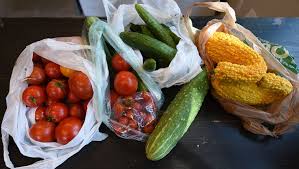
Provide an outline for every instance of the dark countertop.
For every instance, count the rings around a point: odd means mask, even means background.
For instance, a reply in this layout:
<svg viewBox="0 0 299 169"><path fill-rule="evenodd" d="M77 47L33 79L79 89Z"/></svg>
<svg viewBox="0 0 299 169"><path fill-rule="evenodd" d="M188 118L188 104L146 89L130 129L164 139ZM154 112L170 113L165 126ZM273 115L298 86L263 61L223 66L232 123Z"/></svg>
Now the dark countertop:
<svg viewBox="0 0 299 169"><path fill-rule="evenodd" d="M144 143L131 140L126 140L118 138L104 126L100 129L109 134L109 138L101 142L93 142L86 146L78 153L66 161L66 162L57 168L62 169L68 169L72 168L81 169L94 169L98 168L107 169L150 169L154 168L158 169L191 169L195 168L208 169L292 169L299 168L299 163L297 162L299 155L299 130L294 132L288 133L281 137L277 138L258 136L251 134L242 129L240 120L226 113L212 97L208 95L199 114L184 137L167 157L157 162L152 162L146 159L144 152ZM4 18L0 20L0 44L1 48L0 53L0 98L1 122L6 108L5 98L8 92L9 81L13 66L16 59L25 46L35 41L50 37L80 35L83 19L81 18L17 18ZM299 60L299 18L256 18L248 19L242 18L237 21L249 29L258 36L262 38L285 46L296 59L298 63ZM28 165L39 159L34 159L25 157L20 154L12 139L10 139L10 157L16 166ZM210 17L198 17L194 19L194 25L199 28L205 25L207 21L211 19ZM165 90L168 103L177 90L174 88ZM2 151L2 145L0 145L0 168L5 168Z"/></svg>

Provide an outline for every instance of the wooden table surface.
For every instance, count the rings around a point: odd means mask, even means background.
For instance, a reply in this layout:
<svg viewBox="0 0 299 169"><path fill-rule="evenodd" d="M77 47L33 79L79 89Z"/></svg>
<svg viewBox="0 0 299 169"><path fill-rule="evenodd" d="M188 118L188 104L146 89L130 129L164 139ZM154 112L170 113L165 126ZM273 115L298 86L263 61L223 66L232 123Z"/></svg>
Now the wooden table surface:
<svg viewBox="0 0 299 169"><path fill-rule="evenodd" d="M285 135L279 138L274 138L254 135L249 133L242 129L240 120L226 113L212 97L208 94L199 114L184 137L167 157L157 162L152 162L146 159L144 152L144 143L131 140L125 140L117 137L103 126L100 130L109 134L109 138L101 142L93 142L86 146L78 153L57 168L62 169L94 169L98 168L105 169L185 169L289 169L295 169L299 168L299 130ZM83 18L1 18L0 23L0 102L1 122L6 108L5 98L8 92L9 81L13 66L16 59L22 50L31 43L45 38L52 37L80 35L83 22ZM299 60L299 18L261 18L249 19L241 18L237 21L249 29L258 36L262 38L285 46L296 57L297 63ZM38 160L22 156L11 138L10 138L10 156L15 166L28 165ZM195 27L202 28L211 17L198 17L193 18ZM167 98L166 105L170 101L177 90L176 88L164 90ZM6 168L3 160L2 145L0 145L0 168Z"/></svg>

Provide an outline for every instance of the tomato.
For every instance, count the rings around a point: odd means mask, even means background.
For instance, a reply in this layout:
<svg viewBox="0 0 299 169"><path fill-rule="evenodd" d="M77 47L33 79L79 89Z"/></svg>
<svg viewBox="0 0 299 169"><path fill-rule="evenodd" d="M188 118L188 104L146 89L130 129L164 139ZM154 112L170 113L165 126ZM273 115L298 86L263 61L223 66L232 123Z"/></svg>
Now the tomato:
<svg viewBox="0 0 299 169"><path fill-rule="evenodd" d="M133 129L137 129L138 125L136 121L131 119L132 120L129 120L128 126Z"/></svg>
<svg viewBox="0 0 299 169"><path fill-rule="evenodd" d="M124 96L133 95L137 90L138 85L138 81L136 77L133 73L126 71L120 71L116 76L114 80L114 88L118 94Z"/></svg>
<svg viewBox="0 0 299 169"><path fill-rule="evenodd" d="M112 62L112 67L117 71L126 71L130 69L130 65L118 54L114 55L111 62Z"/></svg>
<svg viewBox="0 0 299 169"><path fill-rule="evenodd" d="M70 103L78 103L80 100L73 92L69 91L67 97L67 102Z"/></svg>
<svg viewBox="0 0 299 169"><path fill-rule="evenodd" d="M69 77L76 71L62 66L60 66L60 71L62 75L66 77Z"/></svg>
<svg viewBox="0 0 299 169"><path fill-rule="evenodd" d="M126 126L129 122L129 118L128 118L124 116L123 116L119 118L118 122L121 124L125 125Z"/></svg>
<svg viewBox="0 0 299 169"><path fill-rule="evenodd" d="M42 69L43 69L43 64L42 66L42 64L38 62L39 63L34 63L34 67L38 67ZM45 74L45 71L43 70L44 72Z"/></svg>
<svg viewBox="0 0 299 169"><path fill-rule="evenodd" d="M35 62L39 62L41 59L41 57L35 53L33 53L32 61Z"/></svg>
<svg viewBox="0 0 299 169"><path fill-rule="evenodd" d="M114 90L110 90L110 98L111 106L113 106L116 102L119 96Z"/></svg>
<svg viewBox="0 0 299 169"><path fill-rule="evenodd" d="M48 60L42 57L41 56L41 60L44 65L45 65L51 62L51 61Z"/></svg>
<svg viewBox="0 0 299 169"><path fill-rule="evenodd" d="M35 66L34 65L33 70L31 74L27 79L28 84L38 85L39 84L43 83L45 81L46 77L44 70L42 68Z"/></svg>
<svg viewBox="0 0 299 169"><path fill-rule="evenodd" d="M89 99L91 98L93 94L93 90L90 82L88 78L84 73L80 72L74 72L70 77L68 81L70 90L79 98L85 100Z"/></svg>
<svg viewBox="0 0 299 169"><path fill-rule="evenodd" d="M132 108L133 106L133 110L134 109L137 111L142 111L143 107L140 103L136 102L134 102Z"/></svg>
<svg viewBox="0 0 299 169"><path fill-rule="evenodd" d="M58 101L49 97L48 97L45 105L48 106L54 103L57 103Z"/></svg>
<svg viewBox="0 0 299 169"><path fill-rule="evenodd" d="M125 107L120 103L115 103L113 107L114 117L114 119L119 119L121 117L125 110Z"/></svg>
<svg viewBox="0 0 299 169"><path fill-rule="evenodd" d="M84 120L85 116L85 112L83 108L80 103L78 103L70 105L69 112L70 116L72 116L80 118L82 120Z"/></svg>
<svg viewBox="0 0 299 169"><path fill-rule="evenodd" d="M48 83L48 84L46 88L46 90L48 97L53 99L54 100L59 100L65 98L67 94L67 85L65 81L61 80L58 80L54 79L52 80Z"/></svg>
<svg viewBox="0 0 299 169"><path fill-rule="evenodd" d="M83 107L83 109L86 113L87 111L87 107L89 103L90 100L85 100L82 105Z"/></svg>
<svg viewBox="0 0 299 169"><path fill-rule="evenodd" d="M132 110L128 110L127 112L126 110L125 116L129 118L129 119L133 119L134 118L134 114Z"/></svg>
<svg viewBox="0 0 299 169"><path fill-rule="evenodd" d="M153 124L149 124L147 125L143 128L143 132L147 134L153 133L152 132L154 129L154 125Z"/></svg>
<svg viewBox="0 0 299 169"><path fill-rule="evenodd" d="M36 107L41 105L45 102L46 98L46 94L44 88L43 88L40 86L33 85L28 87L24 90L24 91L22 95L22 99L25 105L29 107Z"/></svg>
<svg viewBox="0 0 299 169"><path fill-rule="evenodd" d="M42 106L40 106L36 109L35 114L35 121L47 120L46 119L45 113L46 109L46 108Z"/></svg>
<svg viewBox="0 0 299 169"><path fill-rule="evenodd" d="M121 135L126 132L126 129L121 126L118 124L112 124L112 126L114 130L117 135Z"/></svg>
<svg viewBox="0 0 299 169"><path fill-rule="evenodd" d="M57 102L58 103L54 103L48 106L46 110L45 114L48 120L52 121L53 122L57 123L68 117L69 113L68 107L65 104Z"/></svg>
<svg viewBox="0 0 299 169"><path fill-rule="evenodd" d="M50 142L55 141L55 124L51 122L45 121L38 121L30 128L29 133L30 137L35 140L41 142Z"/></svg>
<svg viewBox="0 0 299 169"><path fill-rule="evenodd" d="M46 64L45 68L45 72L48 77L52 79L56 79L61 77L62 75L60 71L60 67L59 65L52 62L50 62Z"/></svg>
<svg viewBox="0 0 299 169"><path fill-rule="evenodd" d="M59 123L55 130L55 135L58 143L62 144L66 144L72 140L79 132L82 126L82 122L79 118L75 117L68 117Z"/></svg>
<svg viewBox="0 0 299 169"><path fill-rule="evenodd" d="M144 121L146 125L153 122L155 119L155 117L151 114L147 114L144 120Z"/></svg>

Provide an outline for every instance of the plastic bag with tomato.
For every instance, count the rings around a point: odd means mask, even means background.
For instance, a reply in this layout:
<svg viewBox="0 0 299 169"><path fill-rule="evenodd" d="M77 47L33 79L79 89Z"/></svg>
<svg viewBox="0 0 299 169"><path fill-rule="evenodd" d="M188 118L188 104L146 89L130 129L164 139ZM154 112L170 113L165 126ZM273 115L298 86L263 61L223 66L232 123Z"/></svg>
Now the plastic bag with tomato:
<svg viewBox="0 0 299 169"><path fill-rule="evenodd" d="M99 128L102 122L102 115L96 112L104 112L104 107L100 100L104 94L101 88L101 84L95 85L102 81L101 77L96 75L94 64L90 61L90 57L85 52L91 49L89 45L82 45L82 39L79 37L69 37L67 38L45 39L31 44L25 48L18 58L12 72L8 96L6 97L7 107L2 123L1 128L4 156L4 160L7 167L15 168L9 157L8 145L9 143L9 136L11 136L22 154L29 157L43 159L33 164L19 168L34 169L55 168L92 141L100 141L108 137L104 134L99 132ZM77 71L77 74L87 76L92 87L93 93L91 100L84 102L86 109L86 114L83 122L73 117L69 117L67 121L64 121L58 124L53 122L60 121L63 116L56 116L51 112L54 109L59 109L63 112L66 107L63 103L56 104L54 100L47 99L47 106L56 105L47 111L51 122L44 120L40 122L39 120L43 118L43 108L38 108L33 106L40 104L39 99L45 101L44 95L39 95L38 99L26 96L28 91L30 95L39 90L45 90L42 86L38 86L33 84L39 84L45 75L41 74L39 70L39 66L43 67L48 78L53 81L47 83L47 97L55 98L59 99L65 97L60 91L60 94L53 92L55 85L61 87L65 85L62 79L67 79L70 69ZM64 126L70 124L81 127L74 137L70 140L65 141L59 138L59 130ZM48 131L57 130L58 134L55 131L55 139L52 134L44 137L36 137L40 132L38 126L47 127ZM61 72L64 77L57 71L55 63L69 69L62 69ZM75 97L68 95L67 100L70 103L79 101ZM70 116L72 112L76 112L77 106L70 105ZM92 96L88 95L77 96L84 99ZM39 59L40 64L32 62ZM54 64L45 64L50 61ZM70 88L75 86L68 85ZM53 80L56 78L61 80ZM28 87L28 83L32 84ZM32 78L33 74L35 78Z"/></svg>
<svg viewBox="0 0 299 169"><path fill-rule="evenodd" d="M146 139L149 133L153 130L158 119L158 110L163 102L163 96L160 88L146 71L140 66L142 62L139 51L134 51L124 43L114 31L110 27L107 23L95 18L88 18L87 22L92 19L96 20L90 27L88 33L89 42L92 47L92 54L95 58L94 62L96 66L96 71L98 75L106 79L107 86L105 86L106 94L106 110L103 122L113 131L119 136L126 139L132 139L142 141ZM109 83L111 84L109 88Z"/></svg>

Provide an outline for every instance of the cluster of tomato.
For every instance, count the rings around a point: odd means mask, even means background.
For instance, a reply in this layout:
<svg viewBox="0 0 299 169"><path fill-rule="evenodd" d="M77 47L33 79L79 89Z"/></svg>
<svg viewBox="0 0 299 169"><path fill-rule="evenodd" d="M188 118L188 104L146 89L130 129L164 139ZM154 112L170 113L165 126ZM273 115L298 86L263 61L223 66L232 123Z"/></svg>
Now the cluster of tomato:
<svg viewBox="0 0 299 169"><path fill-rule="evenodd" d="M151 133L154 128L156 120L156 113L157 109L155 103L151 94L147 91L137 91L138 87L138 80L136 76L130 70L130 65L124 61L119 54L115 54L112 59L112 66L113 70L117 72L114 78L113 89L110 90L110 97L113 114L111 123L114 130L117 135L124 136L132 134L137 134L133 132L140 131L146 133Z"/></svg>
<svg viewBox="0 0 299 169"><path fill-rule="evenodd" d="M87 110L87 106L93 94L92 86L87 76L82 72L63 67L33 53L33 60L34 65L33 70L30 76L25 79L29 85L23 92L22 97L23 103L30 108L36 107L35 116L35 122L30 129L29 132L30 137L35 140L41 142L51 142L56 141L61 144L66 144L74 138L79 132L83 124Z"/></svg>

